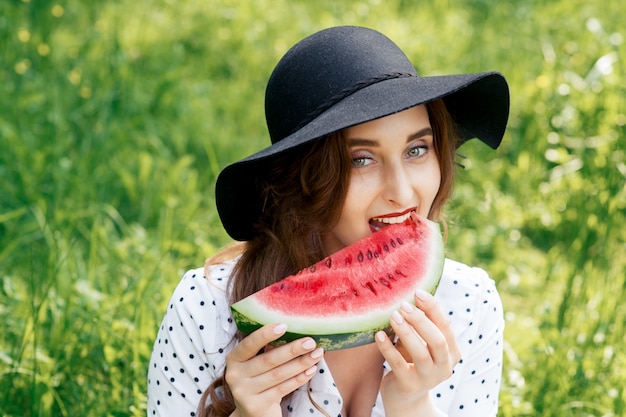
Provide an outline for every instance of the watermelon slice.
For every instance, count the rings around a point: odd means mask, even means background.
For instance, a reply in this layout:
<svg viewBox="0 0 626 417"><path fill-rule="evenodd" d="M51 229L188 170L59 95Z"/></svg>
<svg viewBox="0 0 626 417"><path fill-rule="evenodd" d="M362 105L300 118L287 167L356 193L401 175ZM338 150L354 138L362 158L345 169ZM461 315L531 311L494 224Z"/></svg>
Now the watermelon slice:
<svg viewBox="0 0 626 417"><path fill-rule="evenodd" d="M403 223L390 225L342 249L312 266L267 287L233 304L231 310L239 330L246 335L268 323L286 323L289 331L280 339L279 344L309 335L326 351L358 346L373 342L375 333L380 330L390 331L390 317L393 311L398 309L403 300L414 304L414 293L417 288L434 293L442 274L444 257L443 242L439 227L436 223L415 215Z"/></svg>

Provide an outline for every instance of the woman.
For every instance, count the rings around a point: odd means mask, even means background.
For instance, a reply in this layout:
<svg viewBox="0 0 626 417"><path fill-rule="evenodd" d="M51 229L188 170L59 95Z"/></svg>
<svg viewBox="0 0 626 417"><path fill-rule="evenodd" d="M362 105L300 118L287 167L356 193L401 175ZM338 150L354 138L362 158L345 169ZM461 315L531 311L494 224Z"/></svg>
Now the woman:
<svg viewBox="0 0 626 417"><path fill-rule="evenodd" d="M495 416L502 366L503 309L494 284L485 272L447 259L436 296L417 291L414 306L406 303L389 318L397 341L380 332L373 344L325 353L308 337L272 349L266 346L288 330L282 323L270 324L245 337L237 333L229 305L392 223L403 220L414 212L438 221L452 188L455 148L474 136L496 149L502 139L508 118L509 100L507 83L498 72L420 78L402 51L381 33L361 27L334 27L309 36L290 49L273 70L266 91L266 118L273 145L222 170L216 185L216 201L222 224L233 239L244 242L223 250L202 269L187 272L176 289L155 342L148 378L148 415L267 416L293 415L360 416Z"/></svg>

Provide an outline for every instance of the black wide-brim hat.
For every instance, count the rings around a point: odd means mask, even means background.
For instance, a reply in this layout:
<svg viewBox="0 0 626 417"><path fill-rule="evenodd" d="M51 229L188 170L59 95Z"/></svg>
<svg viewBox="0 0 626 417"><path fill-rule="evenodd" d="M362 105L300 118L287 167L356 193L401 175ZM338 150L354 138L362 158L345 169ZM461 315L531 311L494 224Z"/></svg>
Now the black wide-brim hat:
<svg viewBox="0 0 626 417"><path fill-rule="evenodd" d="M376 31L362 27L342 26L323 30L304 39L291 48L278 63L271 75L266 89L265 106L266 118L272 145L223 169L216 182L216 202L219 215L225 230L234 240L250 240L254 235L254 225L258 220L263 208L259 187L276 155L350 127L395 113L438 99L443 99L458 128L461 143L472 138L478 138L494 149L498 147L505 131L509 113L509 90L505 77L496 72L425 77L419 76L408 58L390 39Z"/></svg>

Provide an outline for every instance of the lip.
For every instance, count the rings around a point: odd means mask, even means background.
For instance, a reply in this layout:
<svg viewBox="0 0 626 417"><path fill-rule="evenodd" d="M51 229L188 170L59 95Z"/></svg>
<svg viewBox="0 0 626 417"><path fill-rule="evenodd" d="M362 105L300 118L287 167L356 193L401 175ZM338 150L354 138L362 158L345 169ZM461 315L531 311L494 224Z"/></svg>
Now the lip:
<svg viewBox="0 0 626 417"><path fill-rule="evenodd" d="M405 216L411 212L417 210L417 207L411 207L399 213L392 213L376 216L371 219L373 219L392 218Z"/></svg>
<svg viewBox="0 0 626 417"><path fill-rule="evenodd" d="M416 211L416 207L412 207L402 212L396 213L390 213L374 217L369 220L370 228L374 232L383 228L389 225L394 224L400 223L406 220L411 217L411 213L413 213Z"/></svg>

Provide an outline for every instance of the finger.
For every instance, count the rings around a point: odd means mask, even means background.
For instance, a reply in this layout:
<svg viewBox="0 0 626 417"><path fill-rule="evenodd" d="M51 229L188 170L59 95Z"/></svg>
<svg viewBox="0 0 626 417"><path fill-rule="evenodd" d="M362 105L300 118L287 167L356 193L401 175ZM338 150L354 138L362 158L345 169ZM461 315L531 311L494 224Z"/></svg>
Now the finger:
<svg viewBox="0 0 626 417"><path fill-rule="evenodd" d="M434 296L427 292L419 289L415 291L415 300L416 306L426 314L436 325L440 326L448 323L448 320L439 306L437 301Z"/></svg>
<svg viewBox="0 0 626 417"><path fill-rule="evenodd" d="M227 369L229 369L229 384L237 384L246 392L253 392L258 393L273 387L311 367L318 362L323 354L323 349L314 350L316 346L315 341L309 337L305 337L271 349L242 362L227 362Z"/></svg>
<svg viewBox="0 0 626 417"><path fill-rule="evenodd" d="M302 356L312 351L316 348L316 343L311 337L305 337L277 347L274 347L259 355L250 360L247 366L258 369L258 373L267 372L277 367Z"/></svg>
<svg viewBox="0 0 626 417"><path fill-rule="evenodd" d="M404 369L408 367L408 362L404 358L402 354L397 350L388 336L384 331L378 331L375 336L376 343L379 350L391 368L395 372L400 372Z"/></svg>
<svg viewBox="0 0 626 417"><path fill-rule="evenodd" d="M446 336L443 333L436 325L423 311L408 303L403 302L400 310L402 315L407 322L414 329L415 334L409 333L405 336L400 336L403 344L415 360L431 361L437 364L448 364L450 361L450 353Z"/></svg>
<svg viewBox="0 0 626 417"><path fill-rule="evenodd" d="M287 328L286 324L278 324L274 323L262 327L251 333L247 336L243 338L241 342L228 354L227 359L232 362L244 362L256 356L258 352L271 342L278 339L286 332Z"/></svg>
<svg viewBox="0 0 626 417"><path fill-rule="evenodd" d="M391 317L391 325L396 335L411 358L410 362L417 363L420 370L425 368L428 365L432 365L433 361L430 350L422 336L418 332L416 327L423 327L426 323L416 324L418 322L425 322L429 321L424 313L413 307L411 313L408 313L401 308L402 313L395 311ZM411 315L412 322L408 321L406 317Z"/></svg>
<svg viewBox="0 0 626 417"><path fill-rule="evenodd" d="M448 318L438 304L435 298L430 294L421 290L416 290L415 297L416 304L437 327L444 335L450 351L451 351L455 363L461 359L461 355L453 329Z"/></svg>
<svg viewBox="0 0 626 417"><path fill-rule="evenodd" d="M398 350L405 360L409 363L413 362L413 360L410 354L400 339L397 339L395 343L395 347L397 351Z"/></svg>
<svg viewBox="0 0 626 417"><path fill-rule="evenodd" d="M289 381L294 379L298 381L306 377L312 368L316 367L316 364L320 361L323 356L323 348L318 348L310 352L307 352L289 360L281 363L277 366L267 368L267 371L257 376L252 382L259 391L263 391L274 387L278 387L286 383L289 387ZM269 358L265 359L260 357L267 364L277 361L281 361L284 357L276 358ZM280 348L277 348L270 353L274 353Z"/></svg>
<svg viewBox="0 0 626 417"><path fill-rule="evenodd" d="M263 398L269 403L282 401L280 400L301 386L307 383L317 373L317 366L314 365L299 374L265 390L258 395Z"/></svg>
<svg viewBox="0 0 626 417"><path fill-rule="evenodd" d="M238 362L227 362L226 380L230 387L234 397L242 399L254 395L260 395L268 390L272 392L285 390L293 385L294 381L308 380L311 370L323 356L323 348L315 349L316 345L314 340L310 338L303 338L272 349L267 352L261 353L246 361Z"/></svg>
<svg viewBox="0 0 626 417"><path fill-rule="evenodd" d="M252 391L246 386L247 384L230 386L236 407L240 411L237 415L257 415L264 410L273 405L279 404L283 398L299 387L308 382L316 373L318 367L314 366L307 369L303 372L283 382L264 390L258 390L258 385L254 385Z"/></svg>

